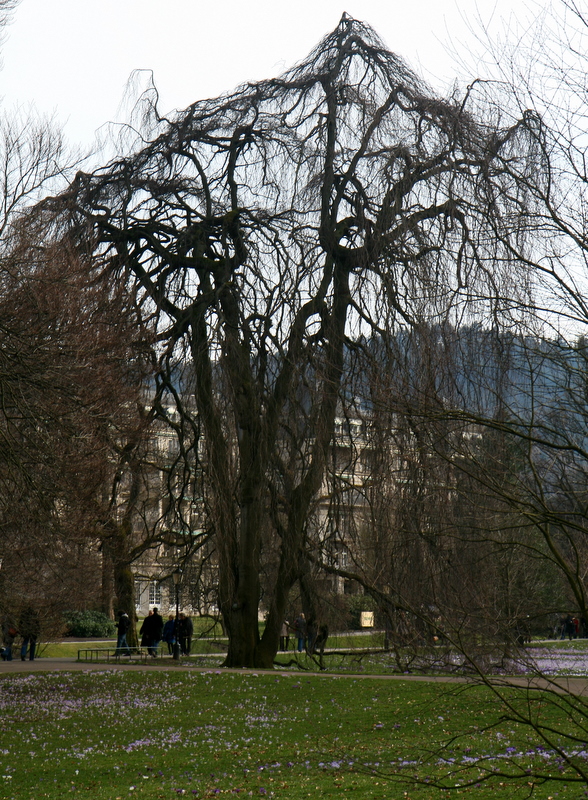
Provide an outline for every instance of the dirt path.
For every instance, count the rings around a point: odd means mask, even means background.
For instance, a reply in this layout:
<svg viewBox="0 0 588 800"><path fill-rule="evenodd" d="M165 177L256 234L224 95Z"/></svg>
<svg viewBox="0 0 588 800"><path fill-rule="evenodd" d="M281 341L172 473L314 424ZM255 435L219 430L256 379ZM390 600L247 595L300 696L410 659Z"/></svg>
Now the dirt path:
<svg viewBox="0 0 588 800"><path fill-rule="evenodd" d="M121 670L137 672L156 671L222 672L243 673L262 673L264 670L240 669L220 669L216 667L199 667L184 663L177 664L170 659L144 664L79 662L74 658L42 658L31 661L22 661L18 658L12 661L0 661L0 678L9 674L65 671L72 672ZM588 678L582 677L559 678L550 680L542 678L526 678L518 675L517 677L492 678L492 683L497 686L516 686L531 690L551 689L562 693L588 697ZM463 676L434 676L397 674L389 675L347 674L323 672L295 672L276 669L268 672L291 677L295 675L318 679L341 678L427 682L440 683L478 683L478 678Z"/></svg>

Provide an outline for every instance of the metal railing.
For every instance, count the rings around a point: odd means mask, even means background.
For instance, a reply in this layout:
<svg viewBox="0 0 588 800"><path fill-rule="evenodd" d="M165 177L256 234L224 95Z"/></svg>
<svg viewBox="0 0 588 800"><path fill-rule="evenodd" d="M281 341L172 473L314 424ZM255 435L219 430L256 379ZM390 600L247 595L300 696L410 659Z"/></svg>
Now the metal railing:
<svg viewBox="0 0 588 800"><path fill-rule="evenodd" d="M109 647L111 648L104 648L82 649L78 650L78 655L77 659L79 662L96 663L132 663L136 662L145 663L162 660L163 655L162 648L158 648L158 654L155 658L148 653L146 649L140 647L134 648L133 647L120 649Z"/></svg>

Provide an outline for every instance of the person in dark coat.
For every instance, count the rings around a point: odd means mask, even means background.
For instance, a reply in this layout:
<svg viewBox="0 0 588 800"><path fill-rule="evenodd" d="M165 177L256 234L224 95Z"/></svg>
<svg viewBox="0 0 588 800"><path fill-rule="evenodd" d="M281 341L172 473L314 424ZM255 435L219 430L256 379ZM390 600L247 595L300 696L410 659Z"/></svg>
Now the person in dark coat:
<svg viewBox="0 0 588 800"><path fill-rule="evenodd" d="M307 625L304 613L300 613L300 615L296 618L294 627L296 632L297 640L297 648L298 652L302 652L305 648L306 644L307 632Z"/></svg>
<svg viewBox="0 0 588 800"><path fill-rule="evenodd" d="M190 656L193 632L193 623L190 617L185 614L180 614L179 625L179 642L182 654Z"/></svg>
<svg viewBox="0 0 588 800"><path fill-rule="evenodd" d="M159 613L157 608L155 607L152 614L145 619L142 627L150 642L147 646L149 654L153 657L157 657L159 644L162 638L164 624L163 619Z"/></svg>
<svg viewBox="0 0 588 800"><path fill-rule="evenodd" d="M25 662L28 651L30 661L34 660L35 656L38 638L40 634L40 625L39 616L33 607L29 605L24 608L20 616L19 623L19 632L23 638L21 648L21 660Z"/></svg>
<svg viewBox="0 0 588 800"><path fill-rule="evenodd" d="M141 646L149 648L151 644L150 621L149 621L153 614L153 610L149 610L148 615L143 621L140 629L141 639Z"/></svg>
<svg viewBox="0 0 588 800"><path fill-rule="evenodd" d="M575 637L576 633L576 629L574 621L571 615L568 614L564 622L564 627L565 635L567 635L570 641Z"/></svg>
<svg viewBox="0 0 588 800"><path fill-rule="evenodd" d="M121 655L124 651L126 655L130 656L131 652L127 640L127 634L130 627L130 618L126 612L120 612L119 619L117 626L117 644L116 649L117 655Z"/></svg>
<svg viewBox="0 0 588 800"><path fill-rule="evenodd" d="M175 620L173 615L169 615L168 619L164 626L162 636L162 640L167 643L168 649L168 654L173 656L173 647L175 643Z"/></svg>

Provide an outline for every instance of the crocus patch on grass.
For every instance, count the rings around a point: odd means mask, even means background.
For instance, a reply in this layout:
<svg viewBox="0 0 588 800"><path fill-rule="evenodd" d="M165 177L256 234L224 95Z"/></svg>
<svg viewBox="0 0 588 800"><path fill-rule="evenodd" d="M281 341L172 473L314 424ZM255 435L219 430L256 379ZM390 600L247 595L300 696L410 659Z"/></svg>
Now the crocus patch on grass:
<svg viewBox="0 0 588 800"><path fill-rule="evenodd" d="M274 673L237 674L214 670L204 673L103 671L77 673L11 674L0 677L0 705L4 727L0 742L0 798L26 799L76 797L111 800L134 797L151 798L240 796L290 798L327 797L343 793L352 797L436 800L451 796L435 783L481 800L492 797L523 798L533 789L533 798L582 798L585 786L571 782L576 775L569 760L588 769L588 755L580 742L573 745L565 739L567 717L546 697L531 693L521 696L507 689L502 699L486 687L407 681ZM524 709L553 730L551 746L516 717Z"/></svg>

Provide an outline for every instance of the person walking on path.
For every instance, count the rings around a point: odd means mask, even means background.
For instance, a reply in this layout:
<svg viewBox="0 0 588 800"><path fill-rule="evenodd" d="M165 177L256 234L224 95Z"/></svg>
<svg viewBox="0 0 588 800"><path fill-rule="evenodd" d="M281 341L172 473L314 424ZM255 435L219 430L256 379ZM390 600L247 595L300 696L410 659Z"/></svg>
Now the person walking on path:
<svg viewBox="0 0 588 800"><path fill-rule="evenodd" d="M287 651L289 646L289 635L290 625L288 620L284 620L281 627L280 636L280 651Z"/></svg>
<svg viewBox="0 0 588 800"><path fill-rule="evenodd" d="M162 640L167 643L168 649L168 654L173 656L173 647L175 643L175 620L173 615L169 615L169 617L164 626L162 636Z"/></svg>
<svg viewBox="0 0 588 800"><path fill-rule="evenodd" d="M179 621L179 638L180 648L183 655L190 655L193 632L193 623L191 619L188 615L181 613Z"/></svg>
<svg viewBox="0 0 588 800"><path fill-rule="evenodd" d="M144 621L141 630L146 640L146 644L148 652L153 658L157 657L159 644L162 638L164 624L163 619L155 606L152 613Z"/></svg>
<svg viewBox="0 0 588 800"><path fill-rule="evenodd" d="M38 614L31 605L25 607L21 614L19 622L19 629L23 638L20 655L22 661L26 661L27 651L28 648L29 660L33 661L35 658L37 643L40 632L40 623Z"/></svg>
<svg viewBox="0 0 588 800"><path fill-rule="evenodd" d="M304 613L300 613L295 622L295 627L297 638L297 648L300 653L304 651L306 642L307 632L307 625Z"/></svg>
<svg viewBox="0 0 588 800"><path fill-rule="evenodd" d="M153 614L153 610L149 610L148 615L143 621L139 632L141 635L141 646L149 648L151 644L151 639L149 631L150 625L149 621Z"/></svg>
<svg viewBox="0 0 588 800"><path fill-rule="evenodd" d="M576 630L574 622L571 614L568 614L564 621L562 639L567 635L570 641L575 637Z"/></svg>
<svg viewBox="0 0 588 800"><path fill-rule="evenodd" d="M127 635L130 625L130 619L127 613L123 611L120 613L117 628L117 639L116 654L121 656L124 650L126 655L130 656L131 652L127 640Z"/></svg>

